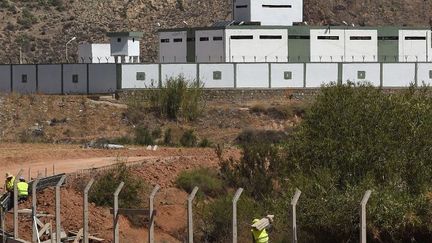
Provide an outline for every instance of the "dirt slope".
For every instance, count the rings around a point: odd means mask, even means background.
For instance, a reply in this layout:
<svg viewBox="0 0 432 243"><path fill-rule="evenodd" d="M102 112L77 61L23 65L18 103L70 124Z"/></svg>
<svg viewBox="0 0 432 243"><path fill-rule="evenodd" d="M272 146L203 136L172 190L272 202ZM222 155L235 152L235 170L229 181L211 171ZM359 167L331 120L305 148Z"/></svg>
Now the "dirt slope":
<svg viewBox="0 0 432 243"><path fill-rule="evenodd" d="M26 61L40 63L65 61L65 44L71 37L77 36L79 41L106 42L105 32L110 31L118 31L127 30L144 31L145 35L141 46L143 59L148 62L155 61L157 57L157 45L156 34L158 28L166 28L192 26L205 26L210 25L217 20L231 19L231 0L196 1L190 0L131 0L127 1L115 0L46 0L34 1L0 0L0 36L0 63L13 62L18 62L19 49L21 45ZM365 25L430 26L432 1L422 0L304 0L305 5L304 10L305 19L311 25L341 24L345 21L350 24ZM77 43L72 43L70 53L76 53Z"/></svg>

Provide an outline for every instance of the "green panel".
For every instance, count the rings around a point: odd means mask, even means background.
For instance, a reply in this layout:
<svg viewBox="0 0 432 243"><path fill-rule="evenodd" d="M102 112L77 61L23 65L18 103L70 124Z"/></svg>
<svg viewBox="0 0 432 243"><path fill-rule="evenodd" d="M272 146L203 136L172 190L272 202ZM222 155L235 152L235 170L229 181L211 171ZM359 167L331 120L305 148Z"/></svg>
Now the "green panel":
<svg viewBox="0 0 432 243"><path fill-rule="evenodd" d="M288 28L288 46L289 62L309 62L310 58L310 28L302 26L300 27L292 28Z"/></svg>
<svg viewBox="0 0 432 243"><path fill-rule="evenodd" d="M378 57L379 55L378 61L381 62L398 62L399 44L399 43L398 39L390 39L392 38L400 36L399 35L399 28L395 27L380 27L382 28L378 28Z"/></svg>
<svg viewBox="0 0 432 243"><path fill-rule="evenodd" d="M187 62L189 62L194 63L195 61L196 54L195 45L195 41L192 41L188 40L192 38L195 40L195 30L189 29L187 31L187 59L186 57Z"/></svg>

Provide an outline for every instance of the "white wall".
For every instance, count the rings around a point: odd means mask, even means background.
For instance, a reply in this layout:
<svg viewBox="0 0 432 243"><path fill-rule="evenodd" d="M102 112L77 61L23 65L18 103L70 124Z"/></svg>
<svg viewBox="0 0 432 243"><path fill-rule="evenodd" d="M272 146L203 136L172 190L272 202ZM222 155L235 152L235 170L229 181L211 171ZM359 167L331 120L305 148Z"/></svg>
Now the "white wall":
<svg viewBox="0 0 432 243"><path fill-rule="evenodd" d="M377 30L345 30L345 62L376 62L378 57L378 43Z"/></svg>
<svg viewBox="0 0 432 243"><path fill-rule="evenodd" d="M47 94L61 94L62 92L61 81L61 65L55 64L53 65L38 65L38 90L40 93Z"/></svg>
<svg viewBox="0 0 432 243"><path fill-rule="evenodd" d="M269 65L266 63L259 64L237 64L237 88L269 88Z"/></svg>
<svg viewBox="0 0 432 243"><path fill-rule="evenodd" d="M341 57L345 56L344 46L345 42L344 30L322 29L310 29L310 41L311 49L310 53L311 57L311 62L341 62ZM319 37L330 38L339 38L337 39L318 39Z"/></svg>
<svg viewBox="0 0 432 243"><path fill-rule="evenodd" d="M87 64L64 64L63 67L63 83L64 81L63 88L63 92L67 94L86 94L87 92ZM73 83L72 80L73 75L78 75L78 83Z"/></svg>
<svg viewBox="0 0 432 243"><path fill-rule="evenodd" d="M110 41L111 48L111 56L128 56L128 38L126 37L112 37Z"/></svg>
<svg viewBox="0 0 432 243"><path fill-rule="evenodd" d="M11 92L11 78L10 65L0 65L0 93L7 93Z"/></svg>
<svg viewBox="0 0 432 243"><path fill-rule="evenodd" d="M251 19L251 0L234 0L233 3L234 14L233 19L237 21L250 21Z"/></svg>
<svg viewBox="0 0 432 243"><path fill-rule="evenodd" d="M306 64L306 87L309 88L317 88L324 84L328 84L331 82L337 82L338 76L338 64L334 63L310 63Z"/></svg>
<svg viewBox="0 0 432 243"><path fill-rule="evenodd" d="M271 63L271 87L274 88L303 88L304 86L304 64L277 64L273 63L272 65ZM291 79L285 79L285 72L291 72Z"/></svg>
<svg viewBox="0 0 432 243"><path fill-rule="evenodd" d="M201 63L210 62L222 62L225 60L224 43L225 38L224 37L224 30L204 30L200 31L196 31L195 34L196 39L195 40L196 54L197 58L197 62ZM220 40L217 38L221 38Z"/></svg>
<svg viewBox="0 0 432 243"><path fill-rule="evenodd" d="M431 51L431 30L399 30L399 62L414 62L418 61L422 62L426 61L426 54L430 57ZM423 39L413 39L413 37L418 38L425 38ZM432 58L427 58L430 60Z"/></svg>
<svg viewBox="0 0 432 243"><path fill-rule="evenodd" d="M187 80L191 82L195 82L197 78L197 65L195 64L162 64L161 68L162 72L161 73L162 83L165 83L166 80L172 77L177 77L181 75Z"/></svg>
<svg viewBox="0 0 432 243"><path fill-rule="evenodd" d="M234 64L199 64L199 74L200 82L203 83L205 88L234 88ZM215 80L214 78L214 72L221 72L221 80Z"/></svg>
<svg viewBox="0 0 432 243"><path fill-rule="evenodd" d="M114 57L111 56L111 48L110 44L97 44L83 43L79 45L78 50L78 62L81 63L113 63L115 62Z"/></svg>
<svg viewBox="0 0 432 243"><path fill-rule="evenodd" d="M116 64L89 64L89 93L112 93L116 91L117 87L117 75Z"/></svg>
<svg viewBox="0 0 432 243"><path fill-rule="evenodd" d="M292 26L294 22L303 22L303 0L251 0L251 21L257 21L261 22L261 25L268 26L275 25L288 26Z"/></svg>
<svg viewBox="0 0 432 243"><path fill-rule="evenodd" d="M226 53L227 61L232 62L282 62L287 60L288 54L288 33L286 29L226 29ZM281 39L260 39L261 36L274 36L281 37ZM252 36L253 39L232 39L238 36Z"/></svg>
<svg viewBox="0 0 432 243"><path fill-rule="evenodd" d="M417 72L417 74L418 86L422 86L423 84L430 85L432 84L432 63L418 63Z"/></svg>
<svg viewBox="0 0 432 243"><path fill-rule="evenodd" d="M36 65L13 65L13 92L20 93L35 93L36 91ZM27 75L27 82L25 83L22 82L22 75Z"/></svg>
<svg viewBox="0 0 432 243"><path fill-rule="evenodd" d="M413 63L387 63L383 64L383 87L408 87L410 84L415 82L415 64Z"/></svg>
<svg viewBox="0 0 432 243"><path fill-rule="evenodd" d="M129 37L128 40L127 44L128 46L128 56L140 56L140 40L139 38Z"/></svg>
<svg viewBox="0 0 432 243"><path fill-rule="evenodd" d="M123 64L121 74L122 85L122 89L137 89L144 88L159 87L159 64ZM145 80L137 80L137 72L141 72L145 73Z"/></svg>
<svg viewBox="0 0 432 243"><path fill-rule="evenodd" d="M347 83L349 81L356 83L361 82L368 82L372 84L374 86L378 87L381 85L380 76L380 64L378 63L362 64L364 63L353 63L351 64L343 64L343 68L342 79L343 83ZM360 74L357 72L365 72L365 79L363 79L359 78L358 74Z"/></svg>
<svg viewBox="0 0 432 243"><path fill-rule="evenodd" d="M175 32L159 32L159 62L162 63L187 62L187 31L179 31ZM174 42L175 39L181 39L181 42ZM167 40L170 42L162 42L162 40Z"/></svg>

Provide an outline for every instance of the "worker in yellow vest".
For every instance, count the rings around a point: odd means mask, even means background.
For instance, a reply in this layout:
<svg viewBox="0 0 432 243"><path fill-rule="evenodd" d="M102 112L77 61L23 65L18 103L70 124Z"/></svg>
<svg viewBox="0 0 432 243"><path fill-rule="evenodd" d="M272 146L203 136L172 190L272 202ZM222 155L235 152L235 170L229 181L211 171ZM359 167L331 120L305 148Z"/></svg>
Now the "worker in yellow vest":
<svg viewBox="0 0 432 243"><path fill-rule="evenodd" d="M252 227L251 231L252 233L253 239L253 243L268 243L269 241L269 237L266 229L265 228L261 230L255 229L257 228ZM253 225L254 224L260 221L259 219L254 219L253 221Z"/></svg>
<svg viewBox="0 0 432 243"><path fill-rule="evenodd" d="M5 184L7 192L13 192L14 190L14 184L15 178L12 174L8 173L6 173L6 179Z"/></svg>
<svg viewBox="0 0 432 243"><path fill-rule="evenodd" d="M19 179L19 182L17 183L18 197L19 201L22 202L27 200L29 192L28 194L28 190L29 186L28 183L25 181L24 177L21 176Z"/></svg>

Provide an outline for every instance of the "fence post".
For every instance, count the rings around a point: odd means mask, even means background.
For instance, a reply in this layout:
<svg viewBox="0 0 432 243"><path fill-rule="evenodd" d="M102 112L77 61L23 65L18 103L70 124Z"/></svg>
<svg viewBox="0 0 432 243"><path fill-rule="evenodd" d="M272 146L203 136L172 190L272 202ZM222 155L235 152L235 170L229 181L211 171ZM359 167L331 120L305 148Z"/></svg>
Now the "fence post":
<svg viewBox="0 0 432 243"><path fill-rule="evenodd" d="M154 210L154 199L157 192L159 191L160 187L159 185L156 185L150 195L149 200L150 209L149 212L150 221L148 238L149 243L154 243L154 221L155 221L153 212Z"/></svg>
<svg viewBox="0 0 432 243"><path fill-rule="evenodd" d="M89 242L88 221L88 195L89 191L92 186L94 182L94 179L92 178L87 185L84 190L83 203L83 243L87 243Z"/></svg>
<svg viewBox="0 0 432 243"><path fill-rule="evenodd" d="M66 178L66 175L63 175L57 184L55 188L55 204L56 210L55 208L56 227L56 243L60 243L61 241L61 197L61 193L60 188L63 184Z"/></svg>
<svg viewBox="0 0 432 243"><path fill-rule="evenodd" d="M301 191L298 189L297 188L291 202L292 208L292 227L293 239L293 243L297 243L298 241L297 236L297 232L296 215L296 208L299 198L301 194Z"/></svg>
<svg viewBox="0 0 432 243"><path fill-rule="evenodd" d="M5 217L3 206L0 206L0 215L1 221L2 237L2 243L6 243L5 227L5 221L4 217Z"/></svg>
<svg viewBox="0 0 432 243"><path fill-rule="evenodd" d="M40 179L39 175L33 182L32 187L32 239L34 243L35 243L38 241L37 236L38 232L36 219L37 215L37 190L36 190Z"/></svg>
<svg viewBox="0 0 432 243"><path fill-rule="evenodd" d="M193 238L193 209L192 204L198 190L198 187L194 187L194 188L190 195L189 196L187 202L188 200L188 243L193 243L194 239Z"/></svg>
<svg viewBox="0 0 432 243"><path fill-rule="evenodd" d="M119 194L123 188L124 184L124 182L121 182L116 190L114 194L114 199L113 218L114 225L113 229L114 243L119 243L119 234L118 215L118 198Z"/></svg>
<svg viewBox="0 0 432 243"><path fill-rule="evenodd" d="M233 243L237 243L237 203L243 191L243 188L239 188L236 192L234 196L232 204L233 209L233 213L232 230L232 237Z"/></svg>
<svg viewBox="0 0 432 243"><path fill-rule="evenodd" d="M28 172L28 181L32 180L31 179L31 167L29 167Z"/></svg>
<svg viewBox="0 0 432 243"><path fill-rule="evenodd" d="M360 243L365 243L367 242L366 225L366 206L368 201L370 197L372 192L371 190L367 190L365 193L361 202L361 216L360 221L361 225L360 236Z"/></svg>
<svg viewBox="0 0 432 243"><path fill-rule="evenodd" d="M19 179L24 171L21 169L16 176L14 182L14 191L13 196L14 216L13 220L14 226L14 239L18 239L19 237L18 222L19 224L18 215L18 193L17 184L19 180Z"/></svg>

